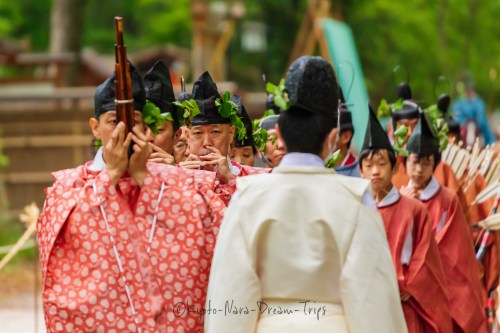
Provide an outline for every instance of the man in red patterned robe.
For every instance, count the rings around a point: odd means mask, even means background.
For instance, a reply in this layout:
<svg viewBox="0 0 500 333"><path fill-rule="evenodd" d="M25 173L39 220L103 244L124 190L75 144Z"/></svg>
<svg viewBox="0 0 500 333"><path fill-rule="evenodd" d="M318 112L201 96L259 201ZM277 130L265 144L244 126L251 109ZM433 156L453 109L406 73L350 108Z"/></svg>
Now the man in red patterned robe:
<svg viewBox="0 0 500 333"><path fill-rule="evenodd" d="M371 110L364 142L360 156L361 175L371 180L373 194L384 223L398 282L403 310L409 333L452 333L451 318L447 292L447 284L442 265L438 248L432 232L432 222L424 205L417 200L401 195L392 182L392 176L395 172L396 156L387 136L374 114Z"/></svg>
<svg viewBox="0 0 500 333"><path fill-rule="evenodd" d="M192 124L189 137L190 155L187 159L179 164L183 168L208 170L217 172L217 177L222 186L218 187L217 191L221 190L228 193L218 193L224 202L228 203L236 188L236 178L238 177L262 173L269 173L271 169L246 166L230 160L229 156L230 150L230 145L236 129L229 116L226 117L220 113L219 109L215 103L217 99L221 99L217 87L208 72L204 72L193 85L192 96L196 101L200 110L200 114L194 117L191 122Z"/></svg>
<svg viewBox="0 0 500 333"><path fill-rule="evenodd" d="M157 163L147 163L151 153L144 131L140 110L144 104L144 93L140 77L132 70L136 126L133 133L126 134L124 123L117 124L114 100L114 74L97 89L95 99L95 117L90 122L94 135L104 143L95 159L77 168L58 171L53 174L56 181L47 191L47 198L37 225L43 281L43 301L47 332L203 332L203 316L187 309L200 309L204 305L212 254L224 204L212 193L216 174L202 171L195 172ZM134 153L128 158L127 152L130 142L134 142Z"/></svg>

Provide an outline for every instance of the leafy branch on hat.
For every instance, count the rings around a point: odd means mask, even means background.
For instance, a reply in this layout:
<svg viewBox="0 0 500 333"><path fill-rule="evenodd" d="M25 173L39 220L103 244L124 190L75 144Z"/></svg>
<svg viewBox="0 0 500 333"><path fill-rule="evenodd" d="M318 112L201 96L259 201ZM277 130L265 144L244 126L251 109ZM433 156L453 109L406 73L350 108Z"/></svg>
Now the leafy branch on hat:
<svg viewBox="0 0 500 333"><path fill-rule="evenodd" d="M326 168L334 168L335 164L342 158L342 153L341 155L340 149L339 149L335 151L328 160L325 165Z"/></svg>
<svg viewBox="0 0 500 333"><path fill-rule="evenodd" d="M152 102L147 100L142 113L143 120L151 130L154 135L157 135L159 132L159 127L163 125L167 121L173 122L173 118L170 112L162 113L159 107Z"/></svg>
<svg viewBox="0 0 500 333"><path fill-rule="evenodd" d="M425 109L423 111L427 118L432 131L439 141L439 147L440 151L444 151L448 144L448 133L449 131L448 124L444 121L442 112L438 108L437 104L433 104Z"/></svg>
<svg viewBox="0 0 500 333"><path fill-rule="evenodd" d="M274 95L274 104L279 107L282 111L286 111L290 106L290 102L288 98L288 96L285 90L285 79L282 78L277 86L269 82L266 83L266 92Z"/></svg>
<svg viewBox="0 0 500 333"><path fill-rule="evenodd" d="M265 150L269 135L267 130L253 123L253 126L254 130L252 134L254 140L254 144L260 151L264 152Z"/></svg>
<svg viewBox="0 0 500 333"><path fill-rule="evenodd" d="M409 130L407 126L403 125L399 125L394 133L395 141L393 145L393 148L395 152L399 155L405 156L409 156L409 152L405 149L403 148L405 144L407 139L407 135Z"/></svg>
<svg viewBox="0 0 500 333"><path fill-rule="evenodd" d="M391 104L388 103L386 99L382 99L377 110L377 118L380 119L386 117L391 117L392 115L392 111L394 110L398 110L403 108L403 100L399 99L395 102Z"/></svg>
<svg viewBox="0 0 500 333"><path fill-rule="evenodd" d="M276 115L275 111L271 109L266 109L264 112L264 113L261 119L266 118L266 117Z"/></svg>
<svg viewBox="0 0 500 333"><path fill-rule="evenodd" d="M194 117L201 113L197 103L194 99L191 99L187 100L182 101L184 102L174 101L172 104L178 108L180 117L178 117L180 126L182 126L186 125L187 127L191 127L191 122Z"/></svg>
<svg viewBox="0 0 500 333"><path fill-rule="evenodd" d="M230 95L229 91L225 91L221 98L217 98L215 102L218 112L222 117L226 118L230 118L232 124L235 126L238 140L244 140L246 135L246 129L243 123L237 114L238 110L238 105L230 100Z"/></svg>

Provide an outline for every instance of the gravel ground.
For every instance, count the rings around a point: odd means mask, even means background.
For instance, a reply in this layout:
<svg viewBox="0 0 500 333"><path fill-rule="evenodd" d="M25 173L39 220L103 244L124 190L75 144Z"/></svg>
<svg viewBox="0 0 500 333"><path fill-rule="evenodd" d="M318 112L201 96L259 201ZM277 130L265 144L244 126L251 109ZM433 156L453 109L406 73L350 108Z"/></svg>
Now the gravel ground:
<svg viewBox="0 0 500 333"><path fill-rule="evenodd" d="M38 308L35 316L35 303L34 294L23 292L15 295L10 295L6 298L0 298L0 331L3 333L46 333L44 322L42 307L40 297L38 297Z"/></svg>

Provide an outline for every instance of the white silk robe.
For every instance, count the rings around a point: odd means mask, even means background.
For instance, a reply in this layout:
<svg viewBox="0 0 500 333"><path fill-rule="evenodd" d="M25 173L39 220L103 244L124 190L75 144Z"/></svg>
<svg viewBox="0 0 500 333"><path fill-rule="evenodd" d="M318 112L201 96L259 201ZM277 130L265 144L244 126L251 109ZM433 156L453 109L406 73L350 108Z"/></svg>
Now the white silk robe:
<svg viewBox="0 0 500 333"><path fill-rule="evenodd" d="M268 174L239 178L237 194L225 214L216 244L205 307L205 332L222 333L256 332L261 333L327 332L346 333L403 333L407 331L401 306L396 278L382 220L377 211L362 205L362 196L370 186L367 180L342 176L329 169L317 167L278 167Z"/></svg>

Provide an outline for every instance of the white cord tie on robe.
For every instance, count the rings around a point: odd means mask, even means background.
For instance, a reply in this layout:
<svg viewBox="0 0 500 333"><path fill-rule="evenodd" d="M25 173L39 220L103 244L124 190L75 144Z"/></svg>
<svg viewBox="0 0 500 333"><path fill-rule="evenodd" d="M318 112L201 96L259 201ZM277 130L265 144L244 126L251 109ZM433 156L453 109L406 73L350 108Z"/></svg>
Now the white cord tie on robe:
<svg viewBox="0 0 500 333"><path fill-rule="evenodd" d="M120 271L122 275L122 279L124 284L126 293L130 306L133 317L134 315L134 320L137 326L137 332L142 333L142 332L138 324L139 324L135 309L127 282L122 265L122 263L117 250L115 241L113 236L112 236L108 221L104 209L103 205L101 203L100 207L100 211L103 217L105 224L107 230L109 234L111 242L113 245L113 251ZM97 195L96 183L93 183L93 189L95 194Z"/></svg>
<svg viewBox="0 0 500 333"><path fill-rule="evenodd" d="M157 220L158 213L160 205L160 204L164 191L167 187L164 182L162 182L160 192L157 201L157 203L155 211L155 215L154 215L151 229L150 233L149 242L147 249L147 253L150 253L152 241L153 241L154 234Z"/></svg>

